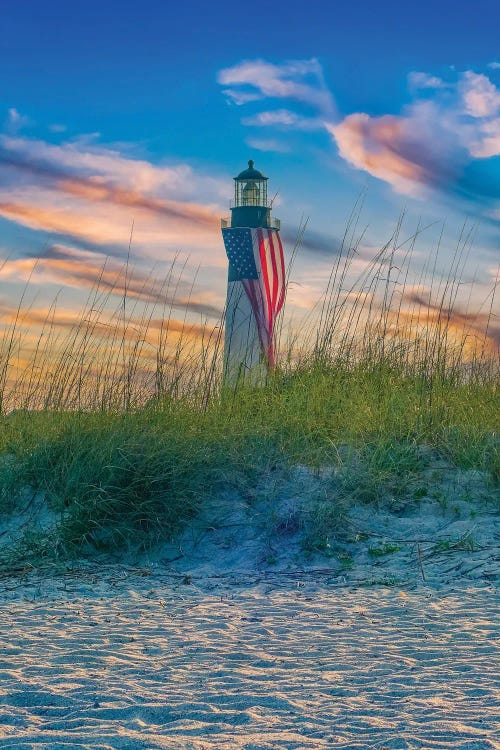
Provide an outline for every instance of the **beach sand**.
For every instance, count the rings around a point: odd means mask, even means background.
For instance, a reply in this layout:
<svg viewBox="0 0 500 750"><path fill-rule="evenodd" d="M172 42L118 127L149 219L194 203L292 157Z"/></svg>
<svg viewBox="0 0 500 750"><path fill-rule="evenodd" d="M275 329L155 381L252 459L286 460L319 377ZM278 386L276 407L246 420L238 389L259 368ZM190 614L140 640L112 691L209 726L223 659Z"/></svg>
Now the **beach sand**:
<svg viewBox="0 0 500 750"><path fill-rule="evenodd" d="M441 589L343 585L325 574L269 575L256 584L223 578L188 583L148 569L134 570L117 566L102 570L82 569L62 576L4 580L0 630L1 652L1 701L0 748L63 750L74 748L129 750L227 748L252 750L306 748L483 750L500 747L498 673L498 600L492 585L451 584Z"/></svg>
<svg viewBox="0 0 500 750"><path fill-rule="evenodd" d="M177 539L135 559L74 561L52 572L25 571L0 580L0 748L59 750L82 748L105 750L207 749L252 750L323 748L394 750L487 750L500 747L500 681L498 596L500 520L491 490L481 473L452 471L442 468L439 499L352 506L343 532L327 541L321 552L305 554L303 534L311 504L304 505L304 498L322 497L321 477L299 466L287 482L277 477L278 492L267 484L262 495L248 500L230 493L206 508ZM2 540L33 524L25 516L8 520ZM37 512L41 527L47 520L42 500Z"/></svg>

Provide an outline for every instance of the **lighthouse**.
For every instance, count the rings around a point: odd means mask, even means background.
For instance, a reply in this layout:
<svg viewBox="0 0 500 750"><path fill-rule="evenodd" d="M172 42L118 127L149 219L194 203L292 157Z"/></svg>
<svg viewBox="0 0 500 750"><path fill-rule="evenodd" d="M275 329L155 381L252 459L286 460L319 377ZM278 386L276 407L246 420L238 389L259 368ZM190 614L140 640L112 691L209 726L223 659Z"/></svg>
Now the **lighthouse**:
<svg viewBox="0 0 500 750"><path fill-rule="evenodd" d="M234 177L234 198L231 202L231 220L221 220L223 239L229 263L225 323L224 368L224 383L233 387L244 381L256 385L264 383L267 375L276 362L276 321L285 299L285 270L283 249L280 234L280 221L271 216L272 203L268 199L268 178L254 167L254 162L250 160L247 168Z"/></svg>

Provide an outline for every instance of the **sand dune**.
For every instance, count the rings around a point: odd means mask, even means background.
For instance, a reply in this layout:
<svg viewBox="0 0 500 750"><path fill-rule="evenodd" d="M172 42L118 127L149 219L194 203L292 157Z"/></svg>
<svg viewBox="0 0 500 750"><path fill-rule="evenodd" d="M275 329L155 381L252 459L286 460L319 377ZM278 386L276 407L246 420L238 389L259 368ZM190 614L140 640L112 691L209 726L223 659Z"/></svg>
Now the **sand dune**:
<svg viewBox="0 0 500 750"><path fill-rule="evenodd" d="M195 750L218 748L254 750L305 748L467 750L483 750L500 747L498 731L498 660L495 654L495 639L498 635L498 602L491 584L447 586L443 589L341 586L337 580L306 573L298 578L275 576L253 587L223 581L203 587L177 581L150 570L132 571L117 567L101 572L89 570L57 577L4 581L0 629L1 649L1 699L0 748L63 750L82 748L124 750L168 748Z"/></svg>
<svg viewBox="0 0 500 750"><path fill-rule="evenodd" d="M498 598L494 585L499 576L498 545L500 522L492 489L481 473L453 471L444 465L437 494L418 501L352 506L338 535L319 553L304 555L303 535L312 497L322 497L321 477L300 466L286 482L278 475L276 488L265 485L262 497L248 501L232 492L213 500L178 539L128 563L76 561L64 572L0 578L0 748L47 750L154 750L165 748L180 750L285 750L334 747L345 750L490 750L500 747L500 666L496 644L499 635ZM28 518L11 518L6 525L3 540L34 526ZM47 520L40 497L39 526Z"/></svg>

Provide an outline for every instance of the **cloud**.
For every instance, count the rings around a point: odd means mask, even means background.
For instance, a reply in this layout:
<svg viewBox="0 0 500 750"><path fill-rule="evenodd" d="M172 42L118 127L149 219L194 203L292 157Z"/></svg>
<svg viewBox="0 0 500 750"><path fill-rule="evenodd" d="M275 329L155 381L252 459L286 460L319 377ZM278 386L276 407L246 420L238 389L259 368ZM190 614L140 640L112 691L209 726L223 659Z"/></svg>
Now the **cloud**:
<svg viewBox="0 0 500 750"><path fill-rule="evenodd" d="M479 339L487 337L493 346L500 347L500 327L492 322L490 316L486 313L472 313L464 312L456 307L452 309L433 303L419 292L413 292L404 296L404 301L415 305L422 309L422 314L417 313L415 317L418 322L423 322L427 325L432 324L440 324L448 327L456 332L473 335Z"/></svg>
<svg viewBox="0 0 500 750"><path fill-rule="evenodd" d="M488 214L492 219L496 220L500 220L500 206L499 206L492 208L488 213Z"/></svg>
<svg viewBox="0 0 500 750"><path fill-rule="evenodd" d="M0 280L14 279L29 280L31 284L57 283L78 289L98 289L100 293L116 295L122 298L125 293L130 299L136 299L147 303L186 310L192 313L218 319L222 314L223 305L214 292L205 292L191 293L191 282L173 268L168 270L164 279L158 279L157 274L147 273L135 268L129 268L126 277L124 264L94 253L57 244L48 248L42 256L35 258L25 258L5 262L0 268Z"/></svg>
<svg viewBox="0 0 500 750"><path fill-rule="evenodd" d="M2 326L15 326L22 343L29 349L33 350L42 331L55 333L51 341L46 343L51 345L50 360L47 364L54 363L58 348L62 353L65 347L61 348L62 342L57 332L77 334L87 338L87 332L91 333L91 338L86 339L87 353L95 355L97 349L102 349L101 340L109 339L111 347L108 351L108 356L117 356L123 336L127 342L146 342L154 347L158 346L160 336L165 337L170 346L175 345L181 337L184 342L207 340L214 329L210 326L197 324L173 318L166 320L162 318L145 318L131 315L127 318L124 327L122 318L104 313L87 313L81 310L70 310L53 307L30 308L19 312L18 307L0 301L0 310ZM77 342L73 341L73 347L78 348ZM156 352L152 358L156 363ZM30 361L26 360L25 364L30 365Z"/></svg>
<svg viewBox="0 0 500 750"><path fill-rule="evenodd" d="M462 98L465 106L466 113L476 118L481 118L499 114L500 112L500 90L485 76L481 74L477 74L472 71L466 71L461 78L458 85L458 91Z"/></svg>
<svg viewBox="0 0 500 750"><path fill-rule="evenodd" d="M411 90L424 89L435 89L444 88L446 85L444 81L439 77L430 75L424 72L410 72L408 79L409 86Z"/></svg>
<svg viewBox="0 0 500 750"><path fill-rule="evenodd" d="M487 64L490 69L496 70L500 69L500 62L496 61L493 61Z"/></svg>
<svg viewBox="0 0 500 750"><path fill-rule="evenodd" d="M123 259L128 255L128 244L133 221L132 257L136 263L149 266L157 262L156 278L165 276L170 262L178 253L188 258L185 276L190 280L196 277L196 294L190 295L186 284L173 295L167 291L161 296L158 284L154 285L136 271L128 280L128 296L147 303L158 302L187 310L191 316L200 315L217 319L221 315L225 294L227 261L220 233L220 218L227 210L220 205L227 197L233 180L207 175L186 165L158 166L112 147L97 146L94 139L63 142L57 145L34 139L0 135L0 216L35 231L44 232L47 249L36 259L23 253L19 260L10 260L0 277L5 283L30 277L32 283L62 285L81 291L92 289L99 278L101 291L115 295L123 294ZM252 147L279 148L279 143L265 143L261 141ZM202 267L202 274L196 275L197 267Z"/></svg>
<svg viewBox="0 0 500 750"><path fill-rule="evenodd" d="M251 147L264 152L269 152L286 153L290 151L290 146L287 144L276 139L268 138L255 138L251 137L246 139L246 143Z"/></svg>
<svg viewBox="0 0 500 750"><path fill-rule="evenodd" d="M48 126L48 128L50 132L57 133L61 133L66 132L67 128L64 124L54 123Z"/></svg>
<svg viewBox="0 0 500 750"><path fill-rule="evenodd" d="M242 91L235 89L228 88L222 91L230 101L238 106L246 104L250 102L261 100L263 98L261 94L256 92Z"/></svg>
<svg viewBox="0 0 500 750"><path fill-rule="evenodd" d="M235 92L252 94L252 100L290 99L297 106L266 108L242 119L242 124L248 127L270 129L270 138L252 140L256 147L284 150L283 136L277 141L273 136L273 131L289 132L323 130L329 134L337 146L340 157L349 164L389 184L396 192L417 197L428 196L429 189L477 203L487 203L498 194L487 174L471 180L469 165L500 155L500 91L486 75L467 70L460 73L453 72L454 80L449 81L422 71L412 71L407 78L412 100L399 114L383 114L375 117L366 112L354 112L340 118L334 111L333 98L326 85L322 69L318 59L290 61L278 65L262 60L246 61L219 72L219 83L231 85ZM303 113L295 110L307 103L309 111Z"/></svg>
<svg viewBox="0 0 500 750"><path fill-rule="evenodd" d="M176 222L161 216L152 216L136 210L132 213L119 206L103 202L91 207L87 201L69 201L57 191L34 188L12 191L5 201L0 189L0 216L35 230L40 230L100 248L113 245L121 248L121 255L126 254L127 243L131 233L131 225L134 220L134 253L146 257L166 260L180 249L188 250L212 248L220 241L219 233L215 231L218 224L214 221L211 232L196 225L190 226L184 218ZM207 265L213 264L217 258L206 258Z"/></svg>
<svg viewBox="0 0 500 750"><path fill-rule="evenodd" d="M25 226L57 235L67 241L84 243L99 248L115 246L115 254L126 253L131 224L135 221L134 252L153 258L168 257L180 250L196 254L208 264L221 266L225 261L218 231L220 214L224 211L221 204L230 187L230 179L215 178L194 171L189 165L159 166L86 141L72 141L57 145L38 140L5 135L0 135L0 165L3 171L0 186L0 215ZM211 256L207 256L207 249L211 249Z"/></svg>
<svg viewBox="0 0 500 750"><path fill-rule="evenodd" d="M387 115L373 117L366 113L350 114L340 122L326 125L338 147L340 156L353 166L389 183L397 192L413 195L423 195L428 187L452 191L458 185L465 168L474 161L500 155L500 91L486 76L469 71L460 74L456 83L436 90L431 98L417 98L399 115Z"/></svg>
<svg viewBox="0 0 500 750"><path fill-rule="evenodd" d="M308 117L303 117L292 111L285 109L281 109L273 111L264 111L250 117L242 119L242 124L247 126L258 127L277 127L285 129L304 130L314 130L323 127L323 123L319 120Z"/></svg>
<svg viewBox="0 0 500 750"><path fill-rule="evenodd" d="M327 125L328 130L335 140L341 157L354 167L367 171L373 176L388 182L400 193L417 194L420 183L429 182L430 178L422 162L423 153L418 153L418 144L412 136L410 123L400 118L388 115L377 118L373 118L364 113L349 115L338 125Z"/></svg>
<svg viewBox="0 0 500 750"><path fill-rule="evenodd" d="M12 134L16 134L18 132L24 127L30 123L30 119L26 116L21 115L15 108L9 108L8 113L7 120L5 124L6 131Z"/></svg>
<svg viewBox="0 0 500 750"><path fill-rule="evenodd" d="M500 155L500 117L484 123L482 127L475 132L470 132L469 139L469 150L471 155L479 159L487 159L487 158Z"/></svg>
<svg viewBox="0 0 500 750"><path fill-rule="evenodd" d="M195 172L191 166L184 164L172 166L159 166L142 159L133 158L111 147L99 146L87 139L66 142L59 145L51 144L41 140L2 135L0 139L0 161L15 168L30 170L39 178L76 178L82 181L90 181L103 187L133 190L144 195L180 201L189 201L205 195L207 204L215 204L224 197L227 191L227 183L225 179L211 177Z"/></svg>
<svg viewBox="0 0 500 750"><path fill-rule="evenodd" d="M307 228L301 238L300 245L300 251L304 250L310 252L329 258L334 257L338 255L342 246L342 242L337 238ZM298 234L293 232L291 228L284 228L281 234L284 241L289 247L294 247L298 239Z"/></svg>
<svg viewBox="0 0 500 750"><path fill-rule="evenodd" d="M500 281L500 265L495 266L497 267L489 267L486 271L488 278L495 282L497 285Z"/></svg>
<svg viewBox="0 0 500 750"><path fill-rule="evenodd" d="M234 103L239 105L265 98L290 99L312 106L324 114L332 115L334 111L333 98L325 83L322 68L318 60L313 58L306 60L291 60L279 65L274 64L262 59L244 61L232 67L220 71L217 77L218 82L224 86L230 86L222 92Z"/></svg>

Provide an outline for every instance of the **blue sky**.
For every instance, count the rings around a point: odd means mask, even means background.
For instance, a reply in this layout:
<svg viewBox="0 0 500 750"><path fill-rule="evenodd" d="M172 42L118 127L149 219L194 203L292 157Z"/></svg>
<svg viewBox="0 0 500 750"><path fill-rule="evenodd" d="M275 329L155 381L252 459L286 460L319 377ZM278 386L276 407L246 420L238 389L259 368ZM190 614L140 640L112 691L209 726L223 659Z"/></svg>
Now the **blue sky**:
<svg viewBox="0 0 500 750"><path fill-rule="evenodd" d="M217 221L232 195L232 178L251 157L271 179L270 192L278 191L276 212L283 221L285 239L292 238L302 216L309 217L309 232L294 273L301 292L290 298L291 307L306 308L319 295L350 213L361 192L365 196L361 224L366 227L361 256L366 260L390 237L401 211L406 211L405 230L409 237L419 223L433 225L416 246L416 275L446 224L438 267L446 274L464 221L477 229L465 280L478 279L478 306L494 279L499 260L500 192L500 15L497 2L358 2L181 2L35 2L28 0L3 8L0 47L0 257L8 259L0 277L0 299L4 307L13 306L26 278L30 276L41 309L58 292L69 310L81 302L106 256L115 270L126 256L132 220L134 224L132 255L138 278L161 274L177 254L188 256L188 274L199 268L195 305L189 312L215 316L223 303L226 263ZM179 295L179 312L188 297Z"/></svg>

